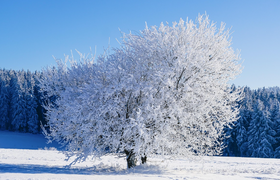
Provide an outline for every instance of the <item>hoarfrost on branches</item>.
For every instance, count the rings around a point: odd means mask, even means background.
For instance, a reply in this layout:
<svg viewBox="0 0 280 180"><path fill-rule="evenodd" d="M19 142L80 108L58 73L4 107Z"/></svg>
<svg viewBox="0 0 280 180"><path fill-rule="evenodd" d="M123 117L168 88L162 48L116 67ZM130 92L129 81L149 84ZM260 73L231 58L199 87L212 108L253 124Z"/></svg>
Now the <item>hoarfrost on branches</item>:
<svg viewBox="0 0 280 180"><path fill-rule="evenodd" d="M109 153L116 153L127 152L128 157L132 155L137 159L155 155L184 156L190 157L204 155L212 155L221 153L221 139L223 135L223 127L228 125L237 119L238 109L234 103L242 97L240 91L230 92L228 82L236 77L241 71L241 66L238 62L241 57L232 50L229 32L222 23L220 29L209 20L207 15L199 15L196 22L181 20L171 26L162 24L158 27L149 27L137 34L124 34L121 48L115 48L113 54L96 58L80 55L81 59L77 62L67 56L65 63L58 60L58 65L44 70L44 76L41 82L41 89L54 100L46 105L49 128L50 132L47 136L66 145L68 149L68 156L77 155L76 161L83 160L90 155L100 156ZM72 65L67 67L67 61Z"/></svg>

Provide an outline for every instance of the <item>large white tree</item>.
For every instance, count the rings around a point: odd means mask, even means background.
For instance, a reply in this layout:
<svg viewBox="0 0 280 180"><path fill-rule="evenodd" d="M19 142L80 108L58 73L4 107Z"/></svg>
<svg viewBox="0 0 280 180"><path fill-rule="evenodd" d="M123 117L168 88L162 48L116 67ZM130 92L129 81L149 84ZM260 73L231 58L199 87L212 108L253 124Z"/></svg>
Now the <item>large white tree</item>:
<svg viewBox="0 0 280 180"><path fill-rule="evenodd" d="M83 160L90 155L99 156L109 153L127 153L128 167L135 166L136 160L146 161L146 157L150 157L154 155L187 156L213 155L221 152L221 139L223 135L223 128L237 119L238 110L234 104L241 96L240 90L230 93L228 82L236 77L241 71L241 66L239 62L239 55L235 53L231 47L231 40L224 24L219 28L204 15L199 15L195 23L190 20L185 22L181 19L178 24L174 22L172 26L162 24L158 27L149 27L137 34L124 34L121 48L115 48L111 55L98 57L97 59L80 54L81 60L77 62L67 56L65 63L59 60L57 67L51 67L43 71L44 77L41 81L41 88L52 101L46 104L49 130L47 135L50 139L59 141L68 147L67 155L71 156L76 155L76 161Z"/></svg>

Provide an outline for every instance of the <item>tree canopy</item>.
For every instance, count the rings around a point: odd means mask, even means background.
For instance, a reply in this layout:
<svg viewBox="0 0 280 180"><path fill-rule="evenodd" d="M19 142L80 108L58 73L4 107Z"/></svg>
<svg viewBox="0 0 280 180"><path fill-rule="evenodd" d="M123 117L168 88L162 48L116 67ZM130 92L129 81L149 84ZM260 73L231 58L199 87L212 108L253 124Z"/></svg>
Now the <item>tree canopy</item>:
<svg viewBox="0 0 280 180"><path fill-rule="evenodd" d="M66 55L65 61L57 60L57 66L45 69L40 84L48 99L54 98L45 106L47 110L48 126L51 132L46 134L50 139L58 141L67 146L69 156L76 155L77 159L73 162L86 159L89 155L99 156L109 153L118 153L127 152L128 157L138 160L155 155L186 156L191 157L201 155L212 155L220 153L224 127L237 120L239 111L236 102L242 97L240 90L232 91L227 83L241 73L240 56L231 49L231 40L228 31L223 23L219 29L209 20L207 15L199 15L196 22L181 20L171 26L162 24L158 27L149 27L137 34L123 34L123 40L120 48L115 48L112 54L96 58L85 56L81 54L78 62Z"/></svg>

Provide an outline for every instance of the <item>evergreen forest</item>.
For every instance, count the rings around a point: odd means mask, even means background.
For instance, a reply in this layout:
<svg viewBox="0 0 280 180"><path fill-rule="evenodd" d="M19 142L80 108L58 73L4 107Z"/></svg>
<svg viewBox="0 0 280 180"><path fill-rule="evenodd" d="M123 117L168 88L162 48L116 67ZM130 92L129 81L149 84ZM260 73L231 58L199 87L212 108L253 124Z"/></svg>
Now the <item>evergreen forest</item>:
<svg viewBox="0 0 280 180"><path fill-rule="evenodd" d="M0 129L5 129L5 130L25 132L34 133L38 133L41 131L40 124L41 123L45 124L44 111L42 107L42 96L39 91L38 80L36 77L40 78L40 72L33 72L23 70L19 71L0 69Z"/></svg>
<svg viewBox="0 0 280 180"><path fill-rule="evenodd" d="M226 137L224 140L224 147L223 156L253 157L272 158L280 158L280 109L279 105L280 99L280 88L276 87L255 89L251 89L248 87L242 87L244 92L244 99L238 103L240 109L239 118L231 127L225 127L224 129ZM45 111L42 106L46 101L39 89L39 80L41 76L41 72L20 71L0 69L0 129L4 130L34 133L40 133L41 131L40 125L46 124L46 119L44 115ZM233 85L231 88L233 92L238 88Z"/></svg>

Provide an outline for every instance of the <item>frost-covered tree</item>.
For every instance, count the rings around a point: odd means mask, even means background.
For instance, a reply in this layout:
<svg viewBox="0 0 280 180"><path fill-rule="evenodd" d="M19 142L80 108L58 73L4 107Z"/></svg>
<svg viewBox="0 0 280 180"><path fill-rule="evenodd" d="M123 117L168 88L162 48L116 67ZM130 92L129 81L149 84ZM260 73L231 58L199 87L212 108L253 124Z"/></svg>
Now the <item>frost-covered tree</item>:
<svg viewBox="0 0 280 180"><path fill-rule="evenodd" d="M240 116L236 124L236 135L237 144L239 151L239 156L244 157L246 157L248 152L248 130L249 124L252 119L253 109L253 104L251 90L247 87L245 87L244 90L244 98L242 102L239 116Z"/></svg>
<svg viewBox="0 0 280 180"><path fill-rule="evenodd" d="M275 96L272 101L272 98L269 102L270 106L270 118L274 125L273 130L276 132L274 137L276 141L276 142L273 146L275 150L274 153L274 157L276 158L280 158L280 108L279 101L278 101Z"/></svg>
<svg viewBox="0 0 280 180"><path fill-rule="evenodd" d="M242 114L242 109L240 109L239 118L237 121L233 122L233 125L231 126L225 126L224 129L224 133L226 137L224 140L224 144L225 148L223 150L223 155L226 156L240 156L239 146L240 134L240 129L242 134L243 132L242 133L243 127L243 122L241 112ZM236 90L240 91L241 89L235 87L237 86L233 85L231 87L231 93L236 91ZM241 100L243 101L237 102L238 106L241 106L242 103L244 103L244 99ZM243 92L242 90L240 93ZM242 136L243 138L243 133Z"/></svg>
<svg viewBox="0 0 280 180"><path fill-rule="evenodd" d="M40 92L39 81L38 81L41 77L41 72L35 71L34 75L33 73L33 78L35 82L34 85L33 90L34 88L33 95L31 95L35 97L32 97L36 100L37 106L36 108L38 124L38 131L42 130L41 129L39 125L42 124L46 124L45 118L44 114L45 110L43 107L44 101L42 93Z"/></svg>
<svg viewBox="0 0 280 180"><path fill-rule="evenodd" d="M26 106L25 95L24 91L21 86L22 79L20 73L15 73L15 77L11 79L10 85L11 99L11 104L10 109L11 115L10 120L11 118L11 129L13 130L17 130L21 131L26 132L26 125L27 121L26 114Z"/></svg>
<svg viewBox="0 0 280 180"><path fill-rule="evenodd" d="M40 130L40 121L45 124L43 113L44 110L41 105L43 103L42 96L38 91L39 90L38 81L36 80L37 76L40 78L40 73L37 72L33 73L27 70L28 71L23 70L19 71L0 69L0 129L13 130L25 132L38 133Z"/></svg>
<svg viewBox="0 0 280 180"><path fill-rule="evenodd" d="M248 134L248 147L249 155L253 157L264 157L266 158L273 157L274 152L273 150L273 146L276 142L274 136L276 133L272 128L274 124L270 119L270 115L269 113L263 104L262 101L258 100L255 106L252 120L250 123Z"/></svg>
<svg viewBox="0 0 280 180"><path fill-rule="evenodd" d="M37 133L39 128L39 124L37 110L36 112L37 105L35 97L31 94L27 94L26 97L26 101L27 123L27 130L28 132Z"/></svg>
<svg viewBox="0 0 280 180"><path fill-rule="evenodd" d="M6 78L8 77L6 75L1 69L0 74L0 129L6 129L8 128L9 120L9 96L8 91L7 82Z"/></svg>
<svg viewBox="0 0 280 180"><path fill-rule="evenodd" d="M30 71L26 71L28 72L24 72L24 81L23 85L24 87L25 93L26 109L25 107L27 120L26 128L27 132L37 133L39 128L39 124L37 111L37 107L36 96L34 95L34 91L35 81Z"/></svg>
<svg viewBox="0 0 280 180"><path fill-rule="evenodd" d="M199 16L196 22L181 20L171 26L162 24L158 27L147 28L138 34L124 34L122 46L114 50L113 54L95 59L86 57L82 55L79 63L66 56L71 65L67 67L67 62L59 61L57 67L51 67L44 70L41 86L43 92L54 101L48 103L46 107L47 111L49 134L45 131L48 137L67 145L69 156L76 155L77 159L73 162L86 159L89 155L99 156L109 153L127 153L128 168L135 166L137 159L145 162L147 157L155 155L184 156L192 157L202 155L212 155L221 153L221 139L223 135L223 127L228 125L237 119L238 110L235 103L240 97L240 91L230 93L230 89L227 83L242 71L238 61L240 56L232 51L229 33L224 24L218 29L215 24L210 22L207 16Z"/></svg>
<svg viewBox="0 0 280 180"><path fill-rule="evenodd" d="M5 86L4 82L1 82L0 85L0 129L5 129L8 122L8 107L7 94L8 96L7 89L5 87Z"/></svg>

